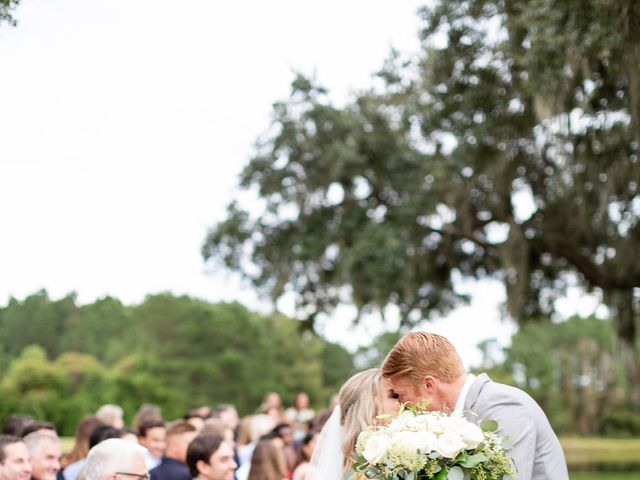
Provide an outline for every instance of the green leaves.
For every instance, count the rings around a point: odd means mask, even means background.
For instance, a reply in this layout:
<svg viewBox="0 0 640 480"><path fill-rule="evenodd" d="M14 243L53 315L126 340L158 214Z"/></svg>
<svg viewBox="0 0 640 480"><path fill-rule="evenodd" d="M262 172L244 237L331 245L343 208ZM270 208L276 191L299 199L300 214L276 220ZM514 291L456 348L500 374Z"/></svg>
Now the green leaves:
<svg viewBox="0 0 640 480"><path fill-rule="evenodd" d="M120 403L130 419L142 403L149 402L160 405L166 418L177 418L196 405L235 404L242 414L254 411L268 391L278 391L288 405L298 391L307 391L315 405L323 404L353 371L351 355L338 345L329 344L301 329L299 322L280 315L263 316L251 312L239 304L212 304L184 296L161 294L147 297L142 304L131 307L111 298L102 299L88 305L77 306L72 295L56 301L50 300L44 291L22 301L11 300L8 306L0 309L0 344L3 376L0 385L0 394L4 400L0 406L0 417L19 411L54 421L62 432L71 435L80 416L94 411L105 401Z"/></svg>
<svg viewBox="0 0 640 480"><path fill-rule="evenodd" d="M498 423L494 420L489 419L485 419L485 420L480 421L479 425L482 430L488 432L496 432L498 428Z"/></svg>

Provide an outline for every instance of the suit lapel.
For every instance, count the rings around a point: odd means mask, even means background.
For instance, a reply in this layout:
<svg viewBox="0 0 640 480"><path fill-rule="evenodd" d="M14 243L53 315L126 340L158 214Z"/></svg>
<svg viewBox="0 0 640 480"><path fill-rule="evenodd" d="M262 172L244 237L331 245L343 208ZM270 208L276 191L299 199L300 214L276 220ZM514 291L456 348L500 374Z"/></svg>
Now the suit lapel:
<svg viewBox="0 0 640 480"><path fill-rule="evenodd" d="M464 408L464 412L473 412L477 400L480 392L485 384L491 381L486 373L481 373L483 374L478 375L470 387L465 400Z"/></svg>

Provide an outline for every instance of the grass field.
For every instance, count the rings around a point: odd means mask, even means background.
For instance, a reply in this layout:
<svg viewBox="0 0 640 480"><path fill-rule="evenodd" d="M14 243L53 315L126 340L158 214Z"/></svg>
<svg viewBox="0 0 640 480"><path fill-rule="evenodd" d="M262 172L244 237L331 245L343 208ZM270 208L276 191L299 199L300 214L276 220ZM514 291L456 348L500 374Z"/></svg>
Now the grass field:
<svg viewBox="0 0 640 480"><path fill-rule="evenodd" d="M640 472L628 472L624 473L618 472L599 472L595 473L570 473L570 480L637 480L640 476Z"/></svg>
<svg viewBox="0 0 640 480"><path fill-rule="evenodd" d="M561 443L569 466L579 466L589 464L621 464L640 463L640 439L625 439L591 438L563 437Z"/></svg>

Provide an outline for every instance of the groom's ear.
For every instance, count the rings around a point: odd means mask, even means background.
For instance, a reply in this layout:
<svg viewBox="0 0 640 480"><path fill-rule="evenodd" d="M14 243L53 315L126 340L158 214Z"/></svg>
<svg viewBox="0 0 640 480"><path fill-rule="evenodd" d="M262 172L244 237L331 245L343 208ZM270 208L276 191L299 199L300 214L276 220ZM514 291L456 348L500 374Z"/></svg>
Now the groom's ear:
<svg viewBox="0 0 640 480"><path fill-rule="evenodd" d="M429 375L425 377L424 376L423 383L428 392L431 392L435 390L437 386L437 381L434 376Z"/></svg>

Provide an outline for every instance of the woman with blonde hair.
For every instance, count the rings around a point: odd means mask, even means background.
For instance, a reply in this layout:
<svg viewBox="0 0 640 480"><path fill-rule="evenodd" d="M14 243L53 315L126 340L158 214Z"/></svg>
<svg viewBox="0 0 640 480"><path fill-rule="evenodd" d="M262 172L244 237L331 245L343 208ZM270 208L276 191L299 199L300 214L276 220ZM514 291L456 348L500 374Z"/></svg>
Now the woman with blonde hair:
<svg viewBox="0 0 640 480"><path fill-rule="evenodd" d="M345 382L339 392L339 405L335 407L331 416L323 428L311 460L311 470L307 478L314 480L340 480L351 468L354 462L353 456L358 435L370 425L374 424L380 415L397 413L399 405L397 398L383 377L379 368L374 368L356 374Z"/></svg>

